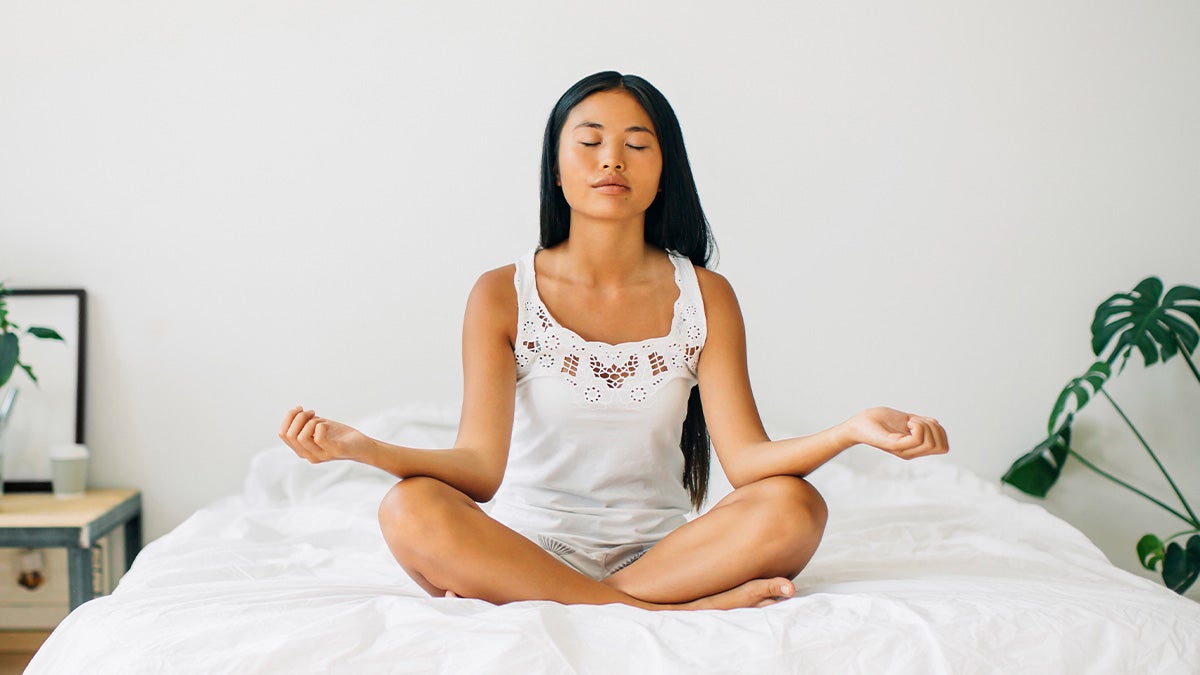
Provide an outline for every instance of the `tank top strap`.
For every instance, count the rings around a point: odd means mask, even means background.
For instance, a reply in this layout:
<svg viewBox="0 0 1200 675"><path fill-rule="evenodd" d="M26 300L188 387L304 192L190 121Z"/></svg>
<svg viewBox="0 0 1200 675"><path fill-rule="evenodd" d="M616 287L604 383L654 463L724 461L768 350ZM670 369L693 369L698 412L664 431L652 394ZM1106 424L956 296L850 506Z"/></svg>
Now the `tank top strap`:
<svg viewBox="0 0 1200 675"><path fill-rule="evenodd" d="M688 257L670 250L669 254L676 268L677 282L680 289L680 298L676 305L675 328L682 343L683 357L690 371L695 374L698 363L699 353L705 343L707 335L707 325L703 299L694 265Z"/></svg>
<svg viewBox="0 0 1200 675"><path fill-rule="evenodd" d="M542 348L542 339L552 326L548 316L544 313L537 295L534 267L534 256L539 249L535 247L521 257L515 263L514 281L518 307L516 343L514 347L518 370L518 380L530 373L535 357L540 355L543 361L549 362L557 356Z"/></svg>
<svg viewBox="0 0 1200 675"><path fill-rule="evenodd" d="M519 314L524 315L536 297L536 290L533 264L534 256L538 249L534 248L519 258L515 263L514 284L517 295Z"/></svg>

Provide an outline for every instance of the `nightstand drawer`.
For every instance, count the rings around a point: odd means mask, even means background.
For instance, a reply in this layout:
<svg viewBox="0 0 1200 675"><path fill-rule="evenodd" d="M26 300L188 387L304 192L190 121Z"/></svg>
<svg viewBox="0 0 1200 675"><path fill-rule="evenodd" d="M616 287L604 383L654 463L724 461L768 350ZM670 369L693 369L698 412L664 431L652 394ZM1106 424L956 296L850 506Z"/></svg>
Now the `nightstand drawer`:
<svg viewBox="0 0 1200 675"><path fill-rule="evenodd" d="M105 568L112 568L111 545L100 541L114 531L124 534L121 544L124 554L120 569L127 569L141 547L141 496L138 491L129 489L91 490L79 499L58 499L48 494L11 494L0 497L0 555L6 555L8 566L18 565L16 555L20 549L62 549L61 555L66 561L66 575L56 574L58 578L66 577L68 585L68 605L71 610L100 593L107 592L112 576ZM17 586L17 596L23 591L37 596L45 589L29 592ZM7 591L0 595L0 605L11 596ZM43 550L43 558L48 567L52 558ZM15 585L17 570L13 570L11 577Z"/></svg>

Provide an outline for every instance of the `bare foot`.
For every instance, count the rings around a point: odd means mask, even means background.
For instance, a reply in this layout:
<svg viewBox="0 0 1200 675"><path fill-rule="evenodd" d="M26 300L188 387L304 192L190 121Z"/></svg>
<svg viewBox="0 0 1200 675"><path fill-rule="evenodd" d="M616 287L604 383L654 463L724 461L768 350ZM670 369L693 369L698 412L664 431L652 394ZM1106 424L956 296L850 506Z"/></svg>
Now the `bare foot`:
<svg viewBox="0 0 1200 675"><path fill-rule="evenodd" d="M794 585L787 578L777 577L768 579L754 579L732 589L719 593L679 606L682 609L729 609L749 607L763 607L791 597L795 591Z"/></svg>

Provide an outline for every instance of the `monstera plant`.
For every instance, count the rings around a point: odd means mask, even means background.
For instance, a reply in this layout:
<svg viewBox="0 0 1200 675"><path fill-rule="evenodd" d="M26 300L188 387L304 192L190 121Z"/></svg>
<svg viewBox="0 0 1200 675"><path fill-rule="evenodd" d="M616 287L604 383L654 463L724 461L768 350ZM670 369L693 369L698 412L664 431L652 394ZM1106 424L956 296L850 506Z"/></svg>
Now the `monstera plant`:
<svg viewBox="0 0 1200 675"><path fill-rule="evenodd" d="M4 298L10 293L5 287L0 281L0 387L4 386L10 378L15 368L20 367L36 384L37 380L32 367L20 361L20 349L18 333L21 329L18 325L9 321L7 305ZM35 326L25 328L26 333L40 339L50 339L62 341L62 337L53 329Z"/></svg>
<svg viewBox="0 0 1200 675"><path fill-rule="evenodd" d="M1131 292L1115 294L1097 307L1091 327L1093 352L1097 359L1084 373L1068 382L1057 398L1047 424L1047 437L1012 465L1001 480L1033 496L1044 497L1057 480L1068 458L1075 458L1087 468L1151 501L1185 523L1185 529L1165 537L1147 533L1137 542L1137 552L1142 565L1150 571L1160 571L1166 586L1182 594L1200 577L1200 520L1158 457L1131 421L1104 387L1113 376L1122 372L1135 349L1142 355L1145 366L1168 361L1178 354L1200 385L1200 375L1192 357L1200 340L1200 288L1180 284L1163 295L1163 284L1156 276L1141 281ZM1106 399L1128 427L1167 481L1178 500L1180 508L1176 508L1102 469L1086 458L1071 445L1071 428L1076 416L1089 402L1098 397Z"/></svg>

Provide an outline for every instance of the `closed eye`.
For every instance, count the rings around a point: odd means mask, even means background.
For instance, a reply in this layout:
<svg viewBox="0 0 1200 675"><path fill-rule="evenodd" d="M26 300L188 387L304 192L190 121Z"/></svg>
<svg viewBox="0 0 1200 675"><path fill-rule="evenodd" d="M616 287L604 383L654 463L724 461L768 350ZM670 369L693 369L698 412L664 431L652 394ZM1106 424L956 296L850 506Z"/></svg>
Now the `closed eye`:
<svg viewBox="0 0 1200 675"><path fill-rule="evenodd" d="M592 147L597 146L601 143L597 142L580 142L580 144L587 147Z"/></svg>
<svg viewBox="0 0 1200 675"><path fill-rule="evenodd" d="M636 146L631 144L627 144L627 147L637 150L644 150L649 146Z"/></svg>

